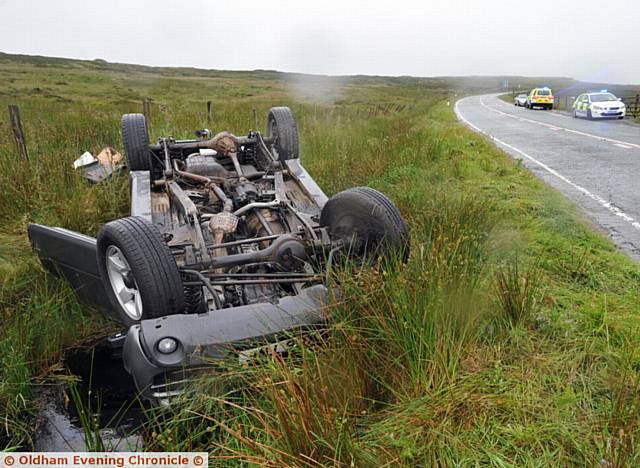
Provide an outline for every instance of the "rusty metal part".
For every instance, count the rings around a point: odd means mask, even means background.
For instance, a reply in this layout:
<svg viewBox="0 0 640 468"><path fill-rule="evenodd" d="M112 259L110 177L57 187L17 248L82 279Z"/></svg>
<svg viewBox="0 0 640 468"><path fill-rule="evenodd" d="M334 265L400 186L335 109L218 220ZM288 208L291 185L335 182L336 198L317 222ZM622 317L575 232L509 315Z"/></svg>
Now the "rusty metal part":
<svg viewBox="0 0 640 468"><path fill-rule="evenodd" d="M258 237L269 236L276 234L282 234L286 232L275 213L271 210L267 209L257 209L247 219L246 225L249 232ZM261 242L261 248L266 248L269 244L268 239Z"/></svg>
<svg viewBox="0 0 640 468"><path fill-rule="evenodd" d="M200 272L195 270L183 269L182 272L196 276L201 282L196 283L188 282L183 282L184 286L194 285L198 285L202 284L210 293L214 300L217 309L222 309L222 304L219 296L219 292L215 290L212 286L211 282Z"/></svg>
<svg viewBox="0 0 640 468"><path fill-rule="evenodd" d="M189 150L210 149L215 149L213 145L213 140L189 140L187 141L168 141L167 147L172 150L181 150L185 151ZM238 137L235 137L237 146L244 146L258 143L258 139L256 137L246 136L242 136ZM148 145L151 151L161 151L163 148L161 144ZM275 140L270 137L262 137L263 142L267 143L271 143Z"/></svg>
<svg viewBox="0 0 640 468"><path fill-rule="evenodd" d="M214 270L258 262L270 262L277 263L286 268L291 268L296 267L307 258L307 253L305 244L299 237L289 234L285 234L276 238L268 248L255 252L236 254L216 257L212 259Z"/></svg>
<svg viewBox="0 0 640 468"><path fill-rule="evenodd" d="M183 216L186 222L193 227L193 243L194 247L198 252L203 263L209 263L210 258L199 221L197 208L193 202L176 181L167 182L167 190L177 209Z"/></svg>
<svg viewBox="0 0 640 468"><path fill-rule="evenodd" d="M231 213L226 211L223 211L212 216L209 220L208 226L214 235L215 244L221 244L224 235L234 233L238 224L238 217Z"/></svg>
<svg viewBox="0 0 640 468"><path fill-rule="evenodd" d="M290 283L313 282L322 281L324 277L316 275L304 278L290 278L268 279L242 280L214 281L208 281L209 284L213 286L242 285L255 284L267 284ZM184 282L185 285L190 286L200 285L200 282Z"/></svg>
<svg viewBox="0 0 640 468"><path fill-rule="evenodd" d="M231 159L238 177L242 178L243 176L243 172L238 160L237 155L235 151L228 153L229 158Z"/></svg>
<svg viewBox="0 0 640 468"><path fill-rule="evenodd" d="M238 138L230 132L224 131L217 134L210 140L211 148L215 150L219 153L223 155L228 156L233 153L237 153L238 143Z"/></svg>

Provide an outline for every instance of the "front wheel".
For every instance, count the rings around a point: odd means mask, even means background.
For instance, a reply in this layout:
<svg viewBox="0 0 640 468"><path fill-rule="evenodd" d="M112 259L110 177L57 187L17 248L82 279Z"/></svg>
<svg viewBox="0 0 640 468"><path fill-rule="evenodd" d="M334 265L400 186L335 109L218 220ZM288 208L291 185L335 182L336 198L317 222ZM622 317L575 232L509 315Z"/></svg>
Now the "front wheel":
<svg viewBox="0 0 640 468"><path fill-rule="evenodd" d="M587 112L587 119L589 120L593 120L592 110L591 112L590 108Z"/></svg>
<svg viewBox="0 0 640 468"><path fill-rule="evenodd" d="M125 325L130 326L144 319L155 318L184 312L184 294L182 281L174 258L169 248L162 238L157 227L140 217L128 217L109 222L102 227L97 238L97 258L98 268L110 301L119 318Z"/></svg>

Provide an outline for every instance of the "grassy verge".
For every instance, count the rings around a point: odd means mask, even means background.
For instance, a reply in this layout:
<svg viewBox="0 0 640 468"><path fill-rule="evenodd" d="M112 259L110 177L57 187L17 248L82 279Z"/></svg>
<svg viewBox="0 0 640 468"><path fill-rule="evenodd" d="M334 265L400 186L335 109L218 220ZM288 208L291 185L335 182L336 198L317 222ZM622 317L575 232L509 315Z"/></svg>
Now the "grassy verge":
<svg viewBox="0 0 640 468"><path fill-rule="evenodd" d="M171 132L184 137L186 129L207 127L202 95L218 97L215 128L228 128L239 133L253 126L252 108L264 115L270 105L291 104L300 126L304 164L329 195L352 185L369 185L385 192L397 203L411 226L412 254L407 267L392 266L341 277L344 297L334 308L335 323L321 345L303 345L292 355L225 370L198 383L200 391L186 396L168 412L152 412L145 436L150 450L208 450L216 465L266 464L298 466L467 465L523 466L580 465L632 466L639 461L638 305L640 269L585 223L573 206L488 142L459 125L446 103L449 92L445 82L431 88L418 80L342 81L333 100L313 103L293 91L283 78L259 75L183 77L130 72L64 69L48 74L47 97L33 94L37 70L22 62L2 73L23 73L11 96L2 96L1 105L16 99L23 109L33 160L19 164L4 125L0 130L0 185L0 232L2 236L2 350L0 400L5 421L17 421L32 404L28 385L59 359L61 349L95 330L97 315L78 306L65 286L45 277L29 253L24 236L25 221L35 219L94 233L101 222L127 211L126 179L101 186L88 186L68 168L82 150L121 145L116 131L119 113L138 110L138 100L127 95L153 96L152 133ZM12 422L4 426L9 445L28 440L28 427ZM243 94L222 100L226 92Z"/></svg>

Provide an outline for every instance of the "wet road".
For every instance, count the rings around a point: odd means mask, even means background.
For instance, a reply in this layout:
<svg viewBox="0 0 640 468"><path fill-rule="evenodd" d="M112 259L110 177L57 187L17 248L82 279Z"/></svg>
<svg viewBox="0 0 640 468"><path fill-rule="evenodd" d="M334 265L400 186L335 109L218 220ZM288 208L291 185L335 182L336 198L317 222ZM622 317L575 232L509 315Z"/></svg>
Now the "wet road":
<svg viewBox="0 0 640 468"><path fill-rule="evenodd" d="M474 130L490 137L497 145L513 157L521 160L525 166L551 186L559 190L578 205L589 218L604 229L619 247L640 262L640 126L621 120L590 121L585 119L576 119L565 113L521 108L500 100L496 94L463 98L457 102L455 108L458 118Z"/></svg>

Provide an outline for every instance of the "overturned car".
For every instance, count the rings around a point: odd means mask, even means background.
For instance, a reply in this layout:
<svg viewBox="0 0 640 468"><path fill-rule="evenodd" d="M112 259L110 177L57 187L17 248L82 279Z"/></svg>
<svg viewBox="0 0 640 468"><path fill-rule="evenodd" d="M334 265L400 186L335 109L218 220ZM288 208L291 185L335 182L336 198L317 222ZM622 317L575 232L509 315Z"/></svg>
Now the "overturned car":
<svg viewBox="0 0 640 468"><path fill-rule="evenodd" d="M195 140L178 140L164 136L151 145L143 114L127 114L122 117L122 136L131 178L131 216L105 223L96 239L61 228L32 224L27 228L33 246L46 268L67 278L79 293L120 320L129 330L121 336L124 367L131 373L140 392L149 399L164 399L180 389L179 383L194 370L235 354L240 357L265 346L275 346L290 333L322 325L327 320L326 309L332 295L327 282L326 268L337 258L346 256L364 259L391 253L406 260L409 244L408 228L395 205L383 194L366 186L345 190L328 199L300 163L298 133L292 112L286 107L273 107L268 114L266 135L253 131L242 137L224 131L212 137L208 130L197 131Z"/></svg>

